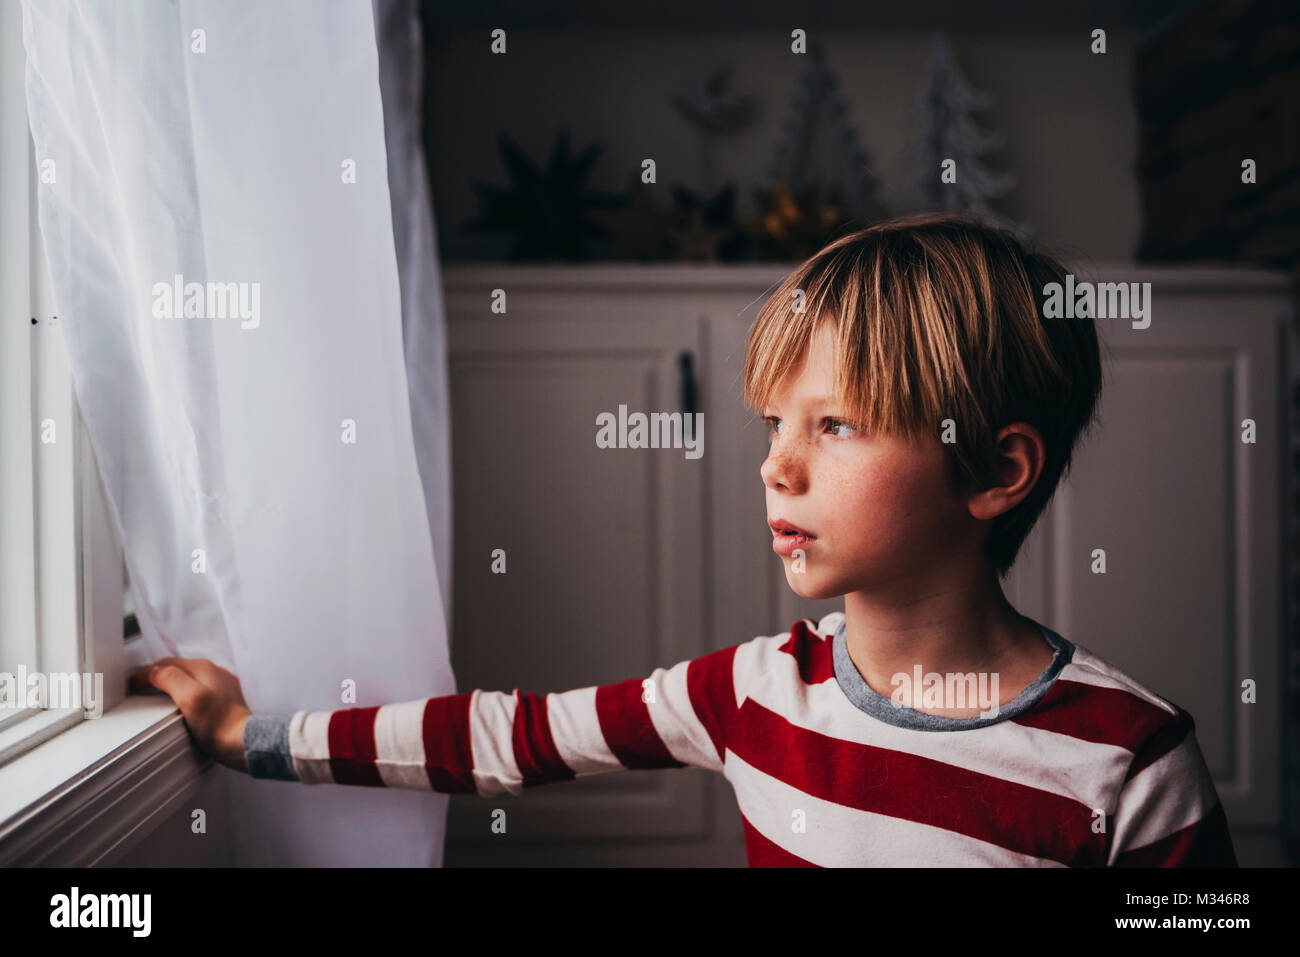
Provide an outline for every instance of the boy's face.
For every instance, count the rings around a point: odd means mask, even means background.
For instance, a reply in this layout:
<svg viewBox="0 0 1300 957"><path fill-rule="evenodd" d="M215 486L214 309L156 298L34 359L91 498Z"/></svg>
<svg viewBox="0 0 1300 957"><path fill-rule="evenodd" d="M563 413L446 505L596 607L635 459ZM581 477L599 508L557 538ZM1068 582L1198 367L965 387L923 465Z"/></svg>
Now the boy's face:
<svg viewBox="0 0 1300 957"><path fill-rule="evenodd" d="M809 542L787 543L782 558L790 587L799 595L813 599L831 598L858 591L903 597L935 584L969 544L978 524L949 488L942 447L937 435L913 442L862 432L838 417L848 413L830 395L833 378L834 334L828 323L820 325L802 366L792 370L764 408L771 448L760 470L766 489L767 520L783 519L813 536ZM782 534L774 534L774 549L781 555ZM790 553L792 547L803 549L803 558Z"/></svg>

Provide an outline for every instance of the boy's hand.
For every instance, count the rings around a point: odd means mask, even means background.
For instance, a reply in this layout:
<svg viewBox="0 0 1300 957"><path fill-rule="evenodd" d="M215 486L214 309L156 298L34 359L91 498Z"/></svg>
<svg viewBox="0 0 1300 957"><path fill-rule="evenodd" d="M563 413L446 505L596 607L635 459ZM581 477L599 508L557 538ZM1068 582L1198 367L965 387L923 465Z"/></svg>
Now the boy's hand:
<svg viewBox="0 0 1300 957"><path fill-rule="evenodd" d="M141 693L156 689L169 695L181 711L188 728L200 748L221 763L240 771L247 771L243 743L244 726L250 711L243 697L239 680L235 675L205 658L162 658L130 675L131 690Z"/></svg>

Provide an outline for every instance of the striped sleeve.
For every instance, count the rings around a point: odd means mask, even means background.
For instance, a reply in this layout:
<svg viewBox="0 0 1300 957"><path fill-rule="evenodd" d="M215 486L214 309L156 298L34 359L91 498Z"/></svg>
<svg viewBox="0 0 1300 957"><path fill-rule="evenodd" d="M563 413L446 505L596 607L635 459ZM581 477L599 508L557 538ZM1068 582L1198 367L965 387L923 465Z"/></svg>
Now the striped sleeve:
<svg viewBox="0 0 1300 957"><path fill-rule="evenodd" d="M732 647L617 683L548 694L480 690L401 703L318 712L251 715L245 724L244 744L248 770L252 777L320 783L406 788L492 796L505 792L517 796L527 787L617 770L690 767L722 771L728 726L736 710Z"/></svg>
<svg viewBox="0 0 1300 957"><path fill-rule="evenodd" d="M1110 852L1110 865L1117 867L1238 867L1225 813L1196 738L1193 719L1189 713L1176 708L1176 714L1153 733L1136 752L1121 789L1114 821L1114 838Z"/></svg>

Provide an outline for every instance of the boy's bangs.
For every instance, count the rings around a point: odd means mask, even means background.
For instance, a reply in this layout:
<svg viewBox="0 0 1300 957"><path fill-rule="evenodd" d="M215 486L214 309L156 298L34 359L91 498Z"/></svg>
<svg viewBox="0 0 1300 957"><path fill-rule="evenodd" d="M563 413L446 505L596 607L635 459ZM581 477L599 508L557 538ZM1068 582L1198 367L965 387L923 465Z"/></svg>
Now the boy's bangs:
<svg viewBox="0 0 1300 957"><path fill-rule="evenodd" d="M916 396L920 375L915 363L919 347L912 323L905 320L908 308L919 308L920 291L913 278L886 269L880 246L852 251L832 246L799 268L781 284L761 308L751 328L743 374L743 400L759 414L784 381L800 367L821 325L830 324L835 340L834 380L830 384L832 394L839 398L842 416L870 433L909 437L931 426L925 410L936 410L938 403ZM856 323L853 316L873 317Z"/></svg>

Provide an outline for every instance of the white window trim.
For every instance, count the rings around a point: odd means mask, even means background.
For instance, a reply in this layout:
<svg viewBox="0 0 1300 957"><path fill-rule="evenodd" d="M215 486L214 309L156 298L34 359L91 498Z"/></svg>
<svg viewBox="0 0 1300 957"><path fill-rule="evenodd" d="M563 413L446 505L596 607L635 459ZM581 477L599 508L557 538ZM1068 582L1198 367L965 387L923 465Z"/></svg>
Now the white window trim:
<svg viewBox="0 0 1300 957"><path fill-rule="evenodd" d="M91 444L77 407L61 333L45 328L55 311L36 220L35 165L26 118L21 4L3 4L0 15L0 140L28 142L26 164L13 151L0 158L0 186L8 196L28 196L6 211L0 271L15 279L20 301L5 297L3 321L11 334L19 306L38 319L32 356L39 368L37 401L55 413L73 439L45 448L58 454L38 456L35 480L36 546L39 553L36 604L46 639L53 630L61 637L49 648L41 648L40 670L103 672L102 714L95 718L75 710L51 711L0 727L0 751L18 741L0 770L0 866L25 865L89 866L107 861L131 848L202 786L214 764L196 752L180 714L168 697L125 694L129 667L144 661L143 643L123 639L122 556L102 489Z"/></svg>

